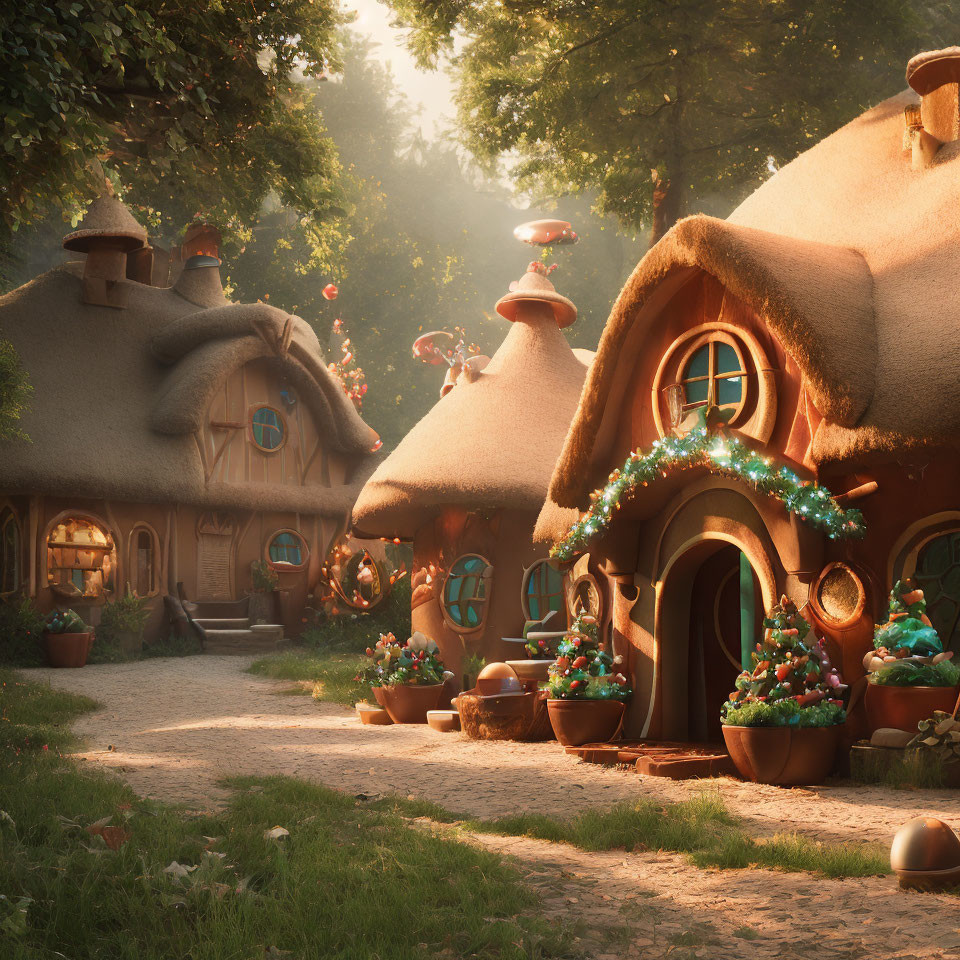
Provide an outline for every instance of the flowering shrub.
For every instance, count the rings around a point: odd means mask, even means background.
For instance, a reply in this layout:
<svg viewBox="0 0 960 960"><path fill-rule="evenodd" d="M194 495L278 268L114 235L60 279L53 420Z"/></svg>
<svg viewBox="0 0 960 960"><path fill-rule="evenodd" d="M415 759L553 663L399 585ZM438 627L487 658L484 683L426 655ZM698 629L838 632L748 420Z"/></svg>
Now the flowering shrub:
<svg viewBox="0 0 960 960"><path fill-rule="evenodd" d="M609 699L622 701L628 699L632 692L624 675L619 672L620 657L613 658L599 643L599 629L595 618L582 613L573 623L570 630L558 645L557 658L549 669L548 680L542 687L552 699Z"/></svg>
<svg viewBox="0 0 960 960"><path fill-rule="evenodd" d="M372 662L356 679L373 687L403 684L435 684L443 682L444 665L438 655L438 646L418 630L402 645L392 633L382 634L374 648L367 647L366 653Z"/></svg>
<svg viewBox="0 0 960 960"><path fill-rule="evenodd" d="M882 667L871 675L870 682L879 685L905 687L919 686L930 687L953 687L960 683L960 668L949 659L933 664L910 659L898 659Z"/></svg>
<svg viewBox="0 0 960 960"><path fill-rule="evenodd" d="M754 670L741 672L736 681L736 687L721 710L721 719L724 724L735 726L830 726L844 721L845 713L840 695L845 688L836 670L831 665L821 640L811 643L806 640L811 627L785 595L764 621L765 635L753 656Z"/></svg>
<svg viewBox="0 0 960 960"><path fill-rule="evenodd" d="M943 652L941 641L926 614L926 603L922 589L910 589L910 584L898 580L890 591L888 609L888 621L875 629L874 646L880 656L902 658L914 656L923 657L935 656Z"/></svg>

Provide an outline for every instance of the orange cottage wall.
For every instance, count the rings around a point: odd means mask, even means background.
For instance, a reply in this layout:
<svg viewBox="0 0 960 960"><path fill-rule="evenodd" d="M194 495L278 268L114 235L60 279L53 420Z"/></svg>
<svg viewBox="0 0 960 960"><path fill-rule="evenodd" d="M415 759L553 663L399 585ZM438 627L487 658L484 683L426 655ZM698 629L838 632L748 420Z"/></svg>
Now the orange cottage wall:
<svg viewBox="0 0 960 960"><path fill-rule="evenodd" d="M590 551L602 563L612 597L613 644L628 662L636 690L625 725L627 735L685 739L685 651L693 577L704 561L725 544L734 544L750 559L766 607L786 592L827 637L829 652L849 683L862 675L861 656L871 644L874 621L883 619L890 581L909 571L918 546L934 532L960 528L960 461L954 455L932 455L883 466L852 465L819 478L836 494L876 481L876 492L848 504L862 509L869 533L864 541L834 542L787 515L777 502L756 496L744 484L697 473L672 478L645 492L640 504L622 508L610 534ZM643 345L615 428L611 455L596 469L592 484L599 486L632 449L647 449L658 436L651 392L664 353L691 327L723 321L753 337L769 360L769 378L776 386L773 416L759 417L756 377L740 424L748 441L806 476L814 476L804 458L820 419L803 393L800 371L758 317L731 296L711 277L700 275L680 290L663 312L654 337ZM833 564L843 563L863 585L861 602L839 611L824 597L820 574Z"/></svg>

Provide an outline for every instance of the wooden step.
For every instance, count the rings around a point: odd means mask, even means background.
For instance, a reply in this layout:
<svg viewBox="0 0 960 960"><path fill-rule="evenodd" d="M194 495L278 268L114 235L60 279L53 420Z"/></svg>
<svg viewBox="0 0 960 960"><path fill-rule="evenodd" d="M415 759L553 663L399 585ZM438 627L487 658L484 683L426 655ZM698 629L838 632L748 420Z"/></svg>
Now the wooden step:
<svg viewBox="0 0 960 960"><path fill-rule="evenodd" d="M249 628L250 622L248 618L208 618L194 617L194 622L208 631L213 630L245 630Z"/></svg>
<svg viewBox="0 0 960 960"><path fill-rule="evenodd" d="M282 639L278 640L268 635L248 629L215 629L206 631L206 639L204 643L204 652L212 654L231 654L242 655L275 652L289 645L289 641Z"/></svg>

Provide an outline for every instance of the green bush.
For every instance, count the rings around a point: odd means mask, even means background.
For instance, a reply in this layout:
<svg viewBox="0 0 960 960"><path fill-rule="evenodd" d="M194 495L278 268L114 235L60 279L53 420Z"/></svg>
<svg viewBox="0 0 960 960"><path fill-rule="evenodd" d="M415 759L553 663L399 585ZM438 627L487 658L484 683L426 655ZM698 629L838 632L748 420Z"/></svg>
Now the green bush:
<svg viewBox="0 0 960 960"><path fill-rule="evenodd" d="M118 642L121 633L134 633L141 637L151 614L147 599L138 597L133 594L128 585L127 592L116 601L109 601L104 604L100 622L96 630L97 640L109 643Z"/></svg>
<svg viewBox="0 0 960 960"><path fill-rule="evenodd" d="M14 666L36 666L44 663L41 641L43 626L43 618L29 597L5 601L0 601L0 662Z"/></svg>
<svg viewBox="0 0 960 960"><path fill-rule="evenodd" d="M343 614L324 619L302 631L300 640L305 646L318 651L338 651L363 653L381 634L392 633L399 637L408 637L412 633L410 603L411 591L409 578L405 577L394 585L390 595L370 612Z"/></svg>
<svg viewBox="0 0 960 960"><path fill-rule="evenodd" d="M802 708L794 698L767 702L752 700L737 706L728 706L723 721L726 725L752 727L769 727L784 726L815 727L830 726L844 721L845 715L842 705L834 701L825 701Z"/></svg>
<svg viewBox="0 0 960 960"><path fill-rule="evenodd" d="M952 687L960 683L960 668L949 659L935 664L919 663L909 660L898 660L877 670L870 678L870 682L879 685L905 687L919 686L934 687Z"/></svg>

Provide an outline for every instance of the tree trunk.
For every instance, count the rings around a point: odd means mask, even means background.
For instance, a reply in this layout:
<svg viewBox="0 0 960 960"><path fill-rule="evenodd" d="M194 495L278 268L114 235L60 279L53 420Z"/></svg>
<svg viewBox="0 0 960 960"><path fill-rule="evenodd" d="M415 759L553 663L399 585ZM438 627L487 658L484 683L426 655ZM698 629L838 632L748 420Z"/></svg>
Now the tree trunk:
<svg viewBox="0 0 960 960"><path fill-rule="evenodd" d="M652 248L677 221L680 217L681 199L681 191L679 187L674 187L671 181L658 177L654 184L653 193L653 221L649 244Z"/></svg>

